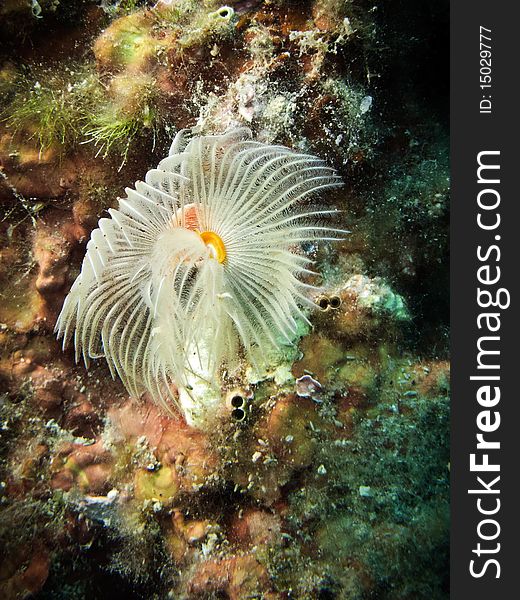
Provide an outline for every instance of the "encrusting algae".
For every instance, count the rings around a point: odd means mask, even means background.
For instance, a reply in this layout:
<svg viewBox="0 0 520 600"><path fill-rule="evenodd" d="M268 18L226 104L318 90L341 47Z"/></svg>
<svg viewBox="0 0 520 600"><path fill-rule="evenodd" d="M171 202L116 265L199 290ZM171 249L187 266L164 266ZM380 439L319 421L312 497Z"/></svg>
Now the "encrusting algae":
<svg viewBox="0 0 520 600"><path fill-rule="evenodd" d="M448 597L449 368L447 307L448 148L443 87L429 74L442 72L430 48L443 48L444 3L321 0L252 0L221 3L210 0L24 2L13 0L0 7L0 597L5 598L205 598L438 600ZM69 346L56 341L55 326Z"/></svg>

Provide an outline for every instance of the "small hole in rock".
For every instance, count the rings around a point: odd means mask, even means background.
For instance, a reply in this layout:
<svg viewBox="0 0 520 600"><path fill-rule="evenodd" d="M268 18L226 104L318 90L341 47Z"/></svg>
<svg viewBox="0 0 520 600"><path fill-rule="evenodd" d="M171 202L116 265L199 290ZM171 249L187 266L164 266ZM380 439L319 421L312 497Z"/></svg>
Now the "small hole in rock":
<svg viewBox="0 0 520 600"><path fill-rule="evenodd" d="M318 305L322 310L326 310L328 308L329 304L329 302L327 298L325 297L323 297L318 300Z"/></svg>
<svg viewBox="0 0 520 600"><path fill-rule="evenodd" d="M231 398L231 405L236 408L242 407L244 403L244 398L238 395L236 395Z"/></svg>
<svg viewBox="0 0 520 600"><path fill-rule="evenodd" d="M231 415L235 421L243 421L245 417L245 413L243 409L239 408L236 408L232 411Z"/></svg>
<svg viewBox="0 0 520 600"><path fill-rule="evenodd" d="M340 307L341 303L341 299L337 296L333 296L330 300L329 303L331 308L336 309Z"/></svg>

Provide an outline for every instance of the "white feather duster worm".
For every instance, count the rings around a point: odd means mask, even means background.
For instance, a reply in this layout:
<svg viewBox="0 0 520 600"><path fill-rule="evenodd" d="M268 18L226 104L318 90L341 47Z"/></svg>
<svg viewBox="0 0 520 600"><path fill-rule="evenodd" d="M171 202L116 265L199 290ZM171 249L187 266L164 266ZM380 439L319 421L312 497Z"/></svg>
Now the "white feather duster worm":
<svg viewBox="0 0 520 600"><path fill-rule="evenodd" d="M66 298L55 328L65 347L73 337L77 361L82 357L87 367L91 358L105 357L113 376L117 374L133 397L148 391L154 400L169 410L174 401L191 424L202 427L220 400L219 368L233 365L241 348L247 359L268 354L282 338L291 343L296 337L297 318L305 318L300 307L308 303L308 285L298 280L312 261L297 251L303 242L319 239L337 239L342 232L319 223L325 215L336 211L312 209L301 202L314 193L342 185L338 176L318 158L295 152L287 148L253 141L248 129L235 129L223 135L192 137L184 130L178 133L166 158L119 201L119 210L109 209L110 217L101 219L88 244L81 271Z"/></svg>

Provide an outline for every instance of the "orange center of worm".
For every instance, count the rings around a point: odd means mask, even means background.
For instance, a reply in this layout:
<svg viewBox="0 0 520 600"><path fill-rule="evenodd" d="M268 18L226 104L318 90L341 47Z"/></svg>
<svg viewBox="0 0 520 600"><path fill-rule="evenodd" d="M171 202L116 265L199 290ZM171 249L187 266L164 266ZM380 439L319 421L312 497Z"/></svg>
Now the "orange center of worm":
<svg viewBox="0 0 520 600"><path fill-rule="evenodd" d="M227 253L223 240L219 235L211 231L207 231L201 232L198 228L198 218L196 205L192 203L183 207L183 226L197 233L201 238L210 251L212 258L216 259L219 263L223 263L225 261Z"/></svg>
<svg viewBox="0 0 520 600"><path fill-rule="evenodd" d="M214 258L220 263L224 262L226 258L226 249L221 237L217 234L211 231L206 231L202 232L198 232L203 241L208 247L210 249L211 255Z"/></svg>

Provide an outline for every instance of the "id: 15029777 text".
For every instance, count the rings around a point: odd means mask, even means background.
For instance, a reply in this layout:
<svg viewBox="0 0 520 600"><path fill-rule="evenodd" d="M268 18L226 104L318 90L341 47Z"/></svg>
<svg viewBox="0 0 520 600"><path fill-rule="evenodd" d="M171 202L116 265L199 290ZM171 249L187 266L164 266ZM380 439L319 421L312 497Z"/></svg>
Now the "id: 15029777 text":
<svg viewBox="0 0 520 600"><path fill-rule="evenodd" d="M492 96L491 92L492 86L492 46L491 29L484 27L481 24L479 34L479 44L480 62L479 77L481 93L479 107L480 114L491 114L492 110Z"/></svg>

